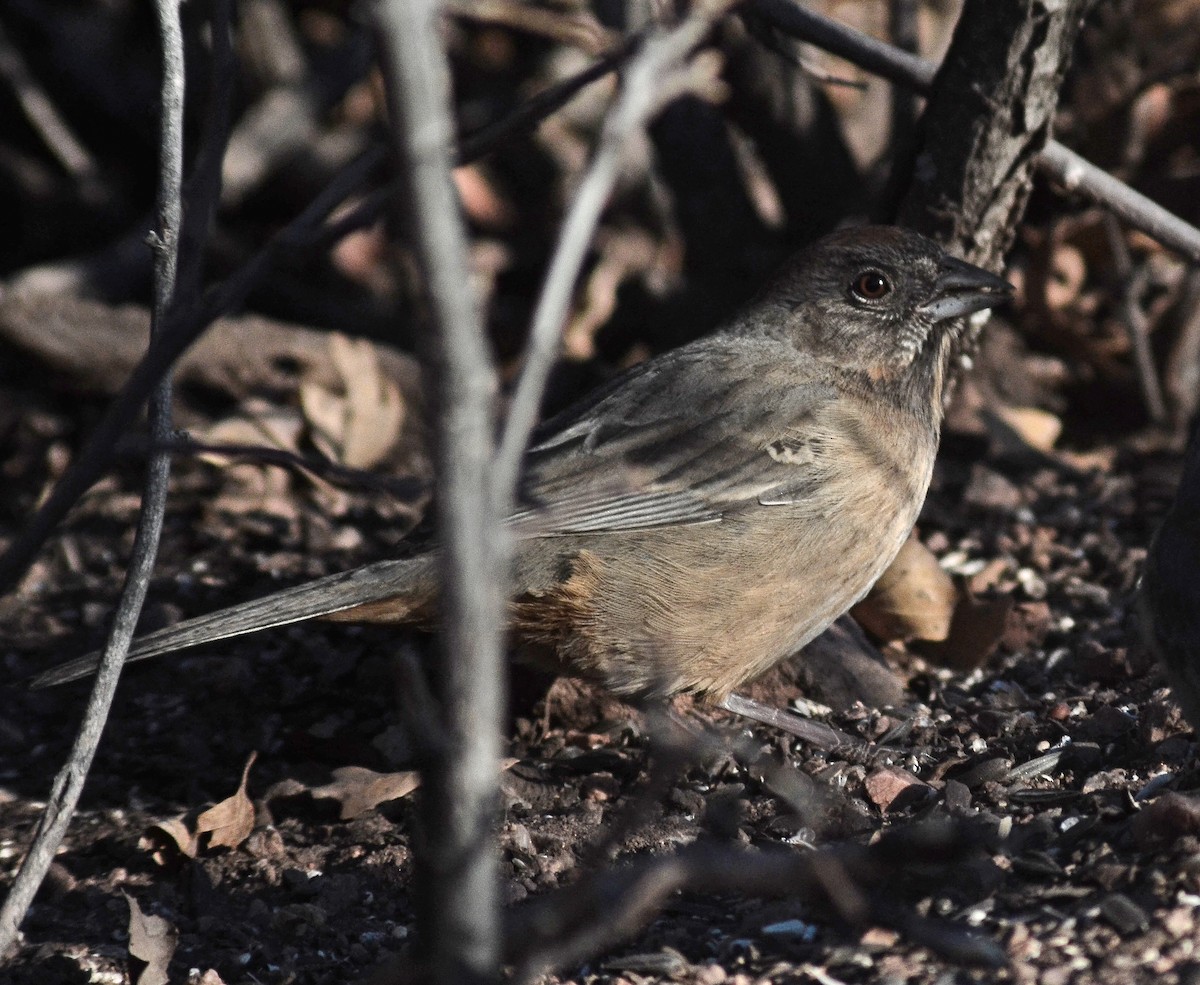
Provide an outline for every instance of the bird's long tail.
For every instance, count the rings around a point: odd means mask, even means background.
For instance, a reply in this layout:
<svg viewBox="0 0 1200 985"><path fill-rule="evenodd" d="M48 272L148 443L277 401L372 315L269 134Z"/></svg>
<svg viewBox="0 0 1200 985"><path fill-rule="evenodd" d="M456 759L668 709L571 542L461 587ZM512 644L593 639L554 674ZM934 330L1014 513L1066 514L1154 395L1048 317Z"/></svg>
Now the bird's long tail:
<svg viewBox="0 0 1200 985"><path fill-rule="evenodd" d="M434 554L425 554L411 558L382 561L323 578L189 620L135 639L126 662L142 660L194 646L319 617L353 620L357 614L349 611L364 606L363 621L402 622L428 607L434 594L435 572ZM97 651L47 670L30 681L31 688L43 688L75 680L95 672L101 654Z"/></svg>

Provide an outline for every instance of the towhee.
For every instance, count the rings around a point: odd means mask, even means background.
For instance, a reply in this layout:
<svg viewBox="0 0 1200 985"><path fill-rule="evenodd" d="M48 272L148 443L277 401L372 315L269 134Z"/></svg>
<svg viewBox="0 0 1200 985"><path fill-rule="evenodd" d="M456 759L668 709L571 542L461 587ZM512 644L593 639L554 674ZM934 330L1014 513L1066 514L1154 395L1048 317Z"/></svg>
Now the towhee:
<svg viewBox="0 0 1200 985"><path fill-rule="evenodd" d="M711 335L637 365L541 426L527 455L522 508L509 519L516 540L511 621L523 657L560 672L597 679L620 695L661 696L690 691L716 702L806 644L867 593L910 533L926 495L938 444L949 355L964 318L1009 297L1010 285L995 275L948 255L935 241L896 227L865 227L840 231L813 244L788 262L755 301ZM432 541L413 545L413 555L332 575L146 635L133 643L130 661L310 618L379 623L433 623L436 619L438 546ZM33 681L40 687L73 680L95 669L94 653L48 671Z"/></svg>

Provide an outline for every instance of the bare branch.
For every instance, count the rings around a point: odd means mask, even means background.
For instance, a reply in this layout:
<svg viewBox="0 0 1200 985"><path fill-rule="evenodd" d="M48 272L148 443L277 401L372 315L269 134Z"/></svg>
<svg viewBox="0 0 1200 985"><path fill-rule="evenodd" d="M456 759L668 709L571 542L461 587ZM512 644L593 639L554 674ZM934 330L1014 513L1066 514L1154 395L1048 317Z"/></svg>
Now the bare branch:
<svg viewBox="0 0 1200 985"><path fill-rule="evenodd" d="M0 912L0 953L4 952L12 942L68 828L101 737L149 585L156 557L165 513L170 467L170 454L162 450L151 455L140 514L125 583L77 736L66 762L55 779L48 803L39 821L33 841ZM182 215L183 121L185 77L182 28L179 17L179 0L156 0L163 54L160 123L160 163L157 203L158 222L152 245L155 255L154 303L151 336L160 333L175 296ZM171 436L171 387L168 379L157 385L150 402L151 437L165 443Z"/></svg>
<svg viewBox="0 0 1200 985"><path fill-rule="evenodd" d="M1110 211L1128 224L1178 252L1194 262L1200 262L1200 230L1099 168L1061 144L1051 140L1036 160L1038 171L1060 184L1065 191L1079 193L1106 206Z"/></svg>
<svg viewBox="0 0 1200 985"><path fill-rule="evenodd" d="M1200 268L1193 267L1185 279L1179 311L1184 313L1179 327L1177 339L1167 360L1166 377L1166 388L1171 399L1172 427L1177 434L1184 433L1200 402Z"/></svg>
<svg viewBox="0 0 1200 985"><path fill-rule="evenodd" d="M1135 271L1130 251L1118 222L1109 212L1104 218L1105 231L1114 259L1117 273L1120 316L1129 338L1139 385L1148 416L1154 425L1162 426L1167 423L1168 413L1155 366L1149 338L1148 320L1139 302L1147 281L1145 269Z"/></svg>
<svg viewBox="0 0 1200 985"><path fill-rule="evenodd" d="M1038 170L1070 192L1077 192L1105 205L1124 221L1194 261L1200 262L1200 230L1184 221L1057 142L1050 140L1035 160ZM900 50L785 0L751 0L752 10L782 32L815 45L892 81L925 92L929 91L937 71L936 64Z"/></svg>
<svg viewBox="0 0 1200 985"><path fill-rule="evenodd" d="M501 951L499 889L492 833L498 801L498 767L505 688L503 660L505 575L510 550L490 481L497 386L477 303L471 292L467 239L451 171L453 160L452 112L446 63L439 32L437 0L387 0L379 9L380 35L394 121L392 131L411 208L413 237L423 273L433 328L433 392L436 426L435 449L441 566L442 659L437 669L436 692L443 706L445 743L424 772L423 943L434 981L447 984L499 981Z"/></svg>

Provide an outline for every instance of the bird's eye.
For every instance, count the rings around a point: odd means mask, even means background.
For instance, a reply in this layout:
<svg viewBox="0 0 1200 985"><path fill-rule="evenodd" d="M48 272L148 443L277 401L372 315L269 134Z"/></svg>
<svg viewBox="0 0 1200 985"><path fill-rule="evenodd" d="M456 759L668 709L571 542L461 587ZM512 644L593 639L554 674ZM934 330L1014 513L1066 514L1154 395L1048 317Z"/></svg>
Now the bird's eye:
<svg viewBox="0 0 1200 985"><path fill-rule="evenodd" d="M857 275L850 286L850 290L857 298L867 301L878 301L891 292L892 286L888 278L878 270L866 270Z"/></svg>

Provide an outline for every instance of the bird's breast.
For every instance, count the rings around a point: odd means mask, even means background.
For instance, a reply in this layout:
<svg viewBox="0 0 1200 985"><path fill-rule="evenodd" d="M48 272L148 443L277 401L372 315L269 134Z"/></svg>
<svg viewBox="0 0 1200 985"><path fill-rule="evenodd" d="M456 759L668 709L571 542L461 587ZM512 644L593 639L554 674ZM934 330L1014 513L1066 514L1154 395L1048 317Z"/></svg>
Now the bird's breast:
<svg viewBox="0 0 1200 985"><path fill-rule="evenodd" d="M528 635L556 644L565 669L600 678L617 693L670 694L687 690L719 698L802 647L863 596L897 553L915 521L929 482L936 439L923 440L896 422L866 422L860 417L833 423L818 443L813 458L782 463L806 471L811 480L794 502L766 505L750 500L731 509L720 522L558 540L561 573L518 606L518 625Z"/></svg>

